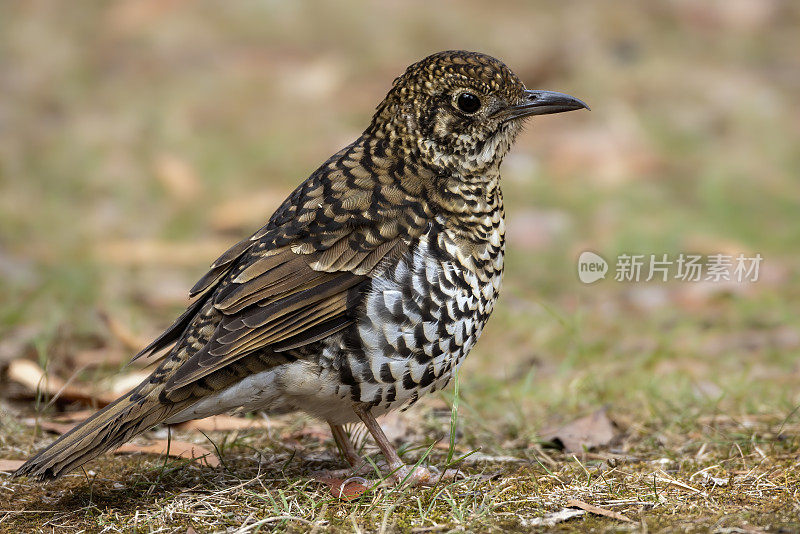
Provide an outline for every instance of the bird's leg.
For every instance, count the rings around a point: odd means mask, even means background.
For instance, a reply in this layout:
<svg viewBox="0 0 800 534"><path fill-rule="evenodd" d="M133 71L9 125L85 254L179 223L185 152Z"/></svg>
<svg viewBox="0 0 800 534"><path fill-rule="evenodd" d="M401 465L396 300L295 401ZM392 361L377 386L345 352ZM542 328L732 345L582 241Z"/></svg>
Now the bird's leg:
<svg viewBox="0 0 800 534"><path fill-rule="evenodd" d="M335 442L342 456L348 463L352 467L345 469L325 470L314 473L317 479L341 478L349 479L353 477L360 478L373 472L371 465L359 455L344 429L342 425L335 424L329 421L329 425Z"/></svg>
<svg viewBox="0 0 800 534"><path fill-rule="evenodd" d="M360 457L344 429L342 425L336 424L329 422L332 434L336 444L343 458L354 468L360 467L366 462Z"/></svg>
<svg viewBox="0 0 800 534"><path fill-rule="evenodd" d="M379 424L369 410L359 406L354 406L353 409L365 425L383 454L394 477L398 483L406 482L413 485L421 485L427 483L431 478L431 474L426 468L419 466L413 469L403 463L396 451L385 435Z"/></svg>

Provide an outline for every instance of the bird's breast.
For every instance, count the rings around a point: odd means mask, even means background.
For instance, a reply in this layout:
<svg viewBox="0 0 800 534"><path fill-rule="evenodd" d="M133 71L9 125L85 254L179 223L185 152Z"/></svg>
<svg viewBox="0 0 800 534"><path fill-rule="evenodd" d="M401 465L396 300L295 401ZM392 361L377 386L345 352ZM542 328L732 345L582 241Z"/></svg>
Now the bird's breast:
<svg viewBox="0 0 800 534"><path fill-rule="evenodd" d="M452 373L475 344L494 306L499 290L503 264L503 236L489 236L481 243L464 243L453 233L434 225L428 233L412 243L408 253L394 264L387 265L382 273L375 277L364 301L363 316L358 320L357 333L363 350L349 353L342 365L343 383L350 387L351 398L382 408L390 409L407 402L414 402L420 395L445 387Z"/></svg>

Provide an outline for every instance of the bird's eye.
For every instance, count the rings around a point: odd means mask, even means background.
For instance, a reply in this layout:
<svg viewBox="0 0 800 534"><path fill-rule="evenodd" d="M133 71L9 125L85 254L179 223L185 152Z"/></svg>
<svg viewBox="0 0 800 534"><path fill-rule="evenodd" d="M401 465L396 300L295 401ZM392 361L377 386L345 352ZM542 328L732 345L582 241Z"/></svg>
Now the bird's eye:
<svg viewBox="0 0 800 534"><path fill-rule="evenodd" d="M475 113L481 108L481 101L475 94L468 92L462 92L457 96L456 102L457 108L466 113Z"/></svg>

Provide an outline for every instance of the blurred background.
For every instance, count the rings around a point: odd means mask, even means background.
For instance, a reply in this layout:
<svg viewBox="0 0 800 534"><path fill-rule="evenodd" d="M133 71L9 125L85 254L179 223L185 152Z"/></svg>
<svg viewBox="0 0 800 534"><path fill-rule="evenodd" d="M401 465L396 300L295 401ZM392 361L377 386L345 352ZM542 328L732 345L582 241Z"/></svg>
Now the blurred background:
<svg viewBox="0 0 800 534"><path fill-rule="evenodd" d="M0 3L0 366L16 358L29 358L66 380L92 385L119 370L139 345L160 332L186 306L188 289L223 249L262 225L287 194L334 151L353 140L367 125L374 108L407 65L435 51L459 48L484 52L502 59L531 87L568 92L588 102L593 111L535 118L519 140L503 167L508 236L506 276L499 306L462 374L465 413L478 443L534 437L541 426L606 405L626 427L666 443L704 413L788 414L800 401L800 38L800 5L789 0L674 0L650 3L425 1L360 2L132 0L80 3L31 0ZM757 283L615 282L613 262L619 254L761 254L764 259ZM612 263L608 278L587 286L577 280L576 259L582 250L594 250Z"/></svg>

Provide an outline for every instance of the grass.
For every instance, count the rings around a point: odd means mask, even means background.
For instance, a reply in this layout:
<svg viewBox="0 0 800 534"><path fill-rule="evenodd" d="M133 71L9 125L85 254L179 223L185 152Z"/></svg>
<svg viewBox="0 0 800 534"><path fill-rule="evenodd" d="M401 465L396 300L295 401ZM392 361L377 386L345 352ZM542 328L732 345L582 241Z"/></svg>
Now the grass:
<svg viewBox="0 0 800 534"><path fill-rule="evenodd" d="M0 475L0 532L45 531L133 532L304 531L378 532L527 531L573 498L626 515L633 523L587 514L541 529L556 531L797 532L799 511L800 262L798 112L797 6L774 0L618 8L590 2L543 5L512 1L487 8L483 2L435 3L410 2L378 8L348 1L325 7L309 3L212 3L133 0L71 9L43 1L0 6L0 90L0 385L0 459L23 459L53 437L22 422L78 407L34 402L1 376L8 359L31 357L57 375L88 388L118 374L131 352L97 317L101 308L143 340L152 339L185 305L186 290L224 247L261 225L284 195L322 161L361 130L392 80L408 63L438 49L471 48L501 56L530 86L564 91L586 99L594 111L539 118L521 136L503 168L508 233L506 272L500 302L481 339L460 373L457 393L452 388L408 411L409 430L398 438L407 459L442 468L453 461L468 477L426 489L378 489L355 501L341 501L311 476L317 470L341 467L332 441L299 415L277 431L173 432L173 437L218 450L223 464L215 469L170 458L107 455L56 483L41 485ZM613 260L620 254L763 254L761 278L754 284L614 282ZM544 431L604 407L620 429L614 443L572 456L542 443ZM586 286L575 277L577 256L592 249L613 264L608 279ZM364 451L378 457L364 439Z"/></svg>
<svg viewBox="0 0 800 534"><path fill-rule="evenodd" d="M659 456L644 439L627 454L601 453L582 459L533 449L521 455L523 460L514 464L483 462L465 467L468 479L443 483L429 489L381 489L352 502L337 500L310 478L310 471L334 465L332 458L318 451L314 460L283 451L257 436L242 436L224 452L225 466L214 470L179 461L137 460L116 457L103 460L86 473L75 474L54 485L43 486L22 482L14 485L14 502L24 504L25 514L8 514L3 525L6 530L35 525L43 531L53 527L113 531L182 531L190 526L197 531L219 531L232 526L242 532L268 526L303 530L313 525L334 531L369 530L434 531L451 529L525 531L527 522L564 506L567 500L577 498L623 513L636 522L636 528L704 531L732 527L791 531L798 528L796 505L786 505L796 498L798 477L795 469L797 438L775 441L768 435L771 424L746 425L731 422L710 424L704 433ZM571 527L587 531L626 527L604 518L586 517ZM443 464L445 452L433 454L433 463Z"/></svg>

